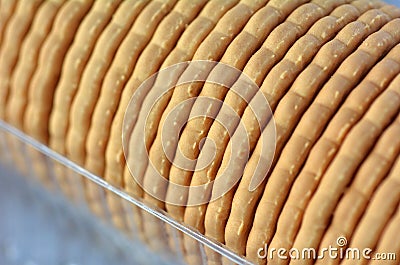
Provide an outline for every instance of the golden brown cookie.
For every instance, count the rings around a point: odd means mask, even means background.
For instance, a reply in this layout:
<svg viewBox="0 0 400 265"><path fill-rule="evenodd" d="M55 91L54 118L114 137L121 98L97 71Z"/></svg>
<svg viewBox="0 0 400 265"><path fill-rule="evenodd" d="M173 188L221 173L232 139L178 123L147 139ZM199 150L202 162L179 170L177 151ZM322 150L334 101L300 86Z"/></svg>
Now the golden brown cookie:
<svg viewBox="0 0 400 265"><path fill-rule="evenodd" d="M237 0L227 0L223 3L220 1L209 1L197 18L189 25L180 38L176 46L167 57L161 67L163 69L169 66L182 62L190 60L200 44L216 24L219 19L231 8L236 4ZM157 96L157 87L165 84L165 82L176 83L179 72L177 71L166 78L161 78L158 76L152 88L148 92L149 94L145 96L142 109L140 111L149 112L151 106L150 102L154 101ZM155 135L160 117L154 114L158 111L152 111L147 119L145 138L152 134ZM164 95L156 104L153 109L164 108L170 99L172 90L170 93ZM136 142L143 138L143 130L135 130L136 134L132 134L130 140L130 145L134 146ZM132 177L126 166L124 176L126 188L130 189L128 183L136 185L130 181ZM144 119L138 117L137 125L135 124L131 126L143 126ZM135 163L134 156L129 156L128 153L127 163ZM142 195L141 189L138 191L136 187L131 190L138 196ZM144 140L147 144L150 142L149 138ZM136 111L140 110L137 107Z"/></svg>
<svg viewBox="0 0 400 265"><path fill-rule="evenodd" d="M400 159L398 158L389 175L379 186L372 196L365 212L361 219L358 223L348 247L351 248L365 249L366 248L375 249L383 231L387 225L392 215L396 212L399 207L400 197ZM344 260L341 264L348 265L354 262L350 260ZM396 122L398 126L400 120L398 115L398 117ZM361 260L366 264L367 260Z"/></svg>
<svg viewBox="0 0 400 265"><path fill-rule="evenodd" d="M374 35L371 35L365 43L354 53L344 61L337 71L337 74L345 76L346 82L334 83L344 79L340 77L330 79L323 90L335 88L332 92L336 90L339 92L337 99L339 101L332 101L332 96L324 105L335 103L332 107L337 108L341 100L341 95L347 94L350 89L358 83L363 76L376 62L386 51L394 45L390 42L379 47L381 48L370 56L364 52L370 44L366 43L374 43ZM284 169L279 171L280 175L279 178L273 178L276 182L268 181L263 197L258 206L255 219L252 230L249 236L247 247L247 251L256 258L257 245L263 244L263 242L258 242L257 238L264 238L265 242L269 242L272 238L274 231L275 223L279 215L280 210L283 205L281 199L277 200L281 203L276 207L266 209L265 205L275 204L274 194L271 194L272 183L278 185L279 181L288 179L289 184L299 169L291 166L293 162L284 167L278 167ZM321 165L329 161L329 153L325 155L320 154L314 158L317 165ZM285 199L288 191L285 184L283 188L278 188L278 190L284 190L281 198ZM312 191L308 192L303 189L301 193L302 198L312 195ZM265 216L269 212L272 219L268 220L265 218L261 219L257 216ZM343 111L342 117L345 117L345 120L349 118L348 114ZM303 168L304 175L309 173L309 171L304 169L308 165L306 164ZM293 223L295 224L302 219L293 219L293 216L290 221L297 220ZM311 154L308 158L308 163L313 160ZM326 110L329 110L332 114L334 110L325 108L325 114L327 114ZM341 128L346 128L341 125L335 127L336 129ZM294 199L293 202L298 203L300 199ZM371 23L379 21L372 18ZM334 126L333 119L329 126ZM318 150L318 143L313 148ZM327 146L327 148L320 149L325 151L329 150ZM366 13L374 13L374 10ZM323 94L321 92L321 98L324 98ZM299 139L305 141L305 137ZM306 157L307 156L303 156L303 162ZM308 146L303 144L303 148ZM320 130L325 127L321 126ZM375 34L383 34L379 32ZM330 118L326 117L327 121ZM264 236L259 237L260 234ZM267 233L268 237L264 234ZM286 153L282 157L287 154Z"/></svg>
<svg viewBox="0 0 400 265"><path fill-rule="evenodd" d="M244 69L244 73L254 80L257 85L260 85L267 72L272 68L275 63L283 57L286 52L299 36L303 35L312 24L324 15L323 9L319 6L313 3L307 3L298 8L288 17L286 21L275 28L268 37L261 47L252 57ZM213 164L205 170L196 170L193 174L191 185L196 186L205 184L214 178L229 139L227 135L222 136L223 127L216 121L211 127L207 137L214 141L221 151L216 153ZM203 223L206 204L205 205L187 207L185 213L185 222L195 228L204 231L204 227ZM241 115L243 111L243 105L245 102L233 92L236 86L239 87L244 84L237 83L232 87L232 91L229 90L223 104L227 104L234 108ZM328 2L322 1L326 5L326 12L331 11L336 5L337 1ZM196 199L191 197L201 196L201 194L198 195L189 193L189 205ZM304 11L311 15L309 16L303 16ZM329 2L331 5L329 8Z"/></svg>
<svg viewBox="0 0 400 265"><path fill-rule="evenodd" d="M53 24L54 18L64 1L60 1L48 1L42 4L37 10L29 30L20 48L19 57L14 69L9 78L9 94L5 107L5 117L6 121L18 129L22 129L23 117L28 93L29 81L37 64L37 58L42 44ZM28 169L27 164L21 156L21 151L23 148L18 140L14 137L7 137L7 139L11 148L10 151L18 167L24 174L28 174Z"/></svg>
<svg viewBox="0 0 400 265"><path fill-rule="evenodd" d="M21 50L19 54L19 58L11 77L8 100L6 106L6 120L18 129L23 129L23 118L27 102L29 84L38 64L38 59L41 47L52 27L55 18L64 1L60 0L53 0L51 1L46 1L37 11L33 20L31 28L21 46Z"/></svg>
<svg viewBox="0 0 400 265"><path fill-rule="evenodd" d="M172 165L169 174L169 181L175 184L186 186L190 185L192 175L195 168L195 162L190 165L185 165L184 170L182 167L187 159L193 160L197 159L200 151L200 142L208 133L214 119L222 106L221 105L230 87L236 82L240 83L241 87L237 90L244 96L251 97L244 94L251 91L256 92L257 87L253 86L254 89L249 88L245 78L241 78L240 74L233 73L229 74L224 65L217 65L210 74L209 78L214 75L218 76L217 80L224 83L227 87L221 85L209 83L205 83L198 97L203 97L218 100L209 100L209 103L202 100L195 100L188 115L189 119L180 135ZM289 9L291 3L281 1L279 6L275 6L267 5L256 12L250 19L242 31L236 37L227 49L220 61L221 62L239 69L243 69L251 57L257 50L265 40L272 30L286 18L293 10ZM175 218L183 221L185 208L183 205L187 205L187 192L183 193L179 187L170 185L167 190L166 199L167 202L166 207L168 212ZM198 114L210 116L207 118L199 117L194 117Z"/></svg>
<svg viewBox="0 0 400 265"><path fill-rule="evenodd" d="M163 69L174 64L190 60L200 44L216 24L219 19L231 8L237 3L237 0L227 0L225 1L215 0L209 2L203 9L196 19L188 25L174 48L165 60L163 64L160 68ZM132 178L131 171L135 169L125 166L124 173L124 180L123 182L128 193L139 197L143 195L143 191L137 182L138 178ZM165 79L161 78L159 73L152 88L151 87L143 101L143 108L152 105L147 102L152 102L153 98L158 96L156 89L160 84L165 85L165 82L171 83L176 82L175 78L169 76ZM149 116L146 125L151 124L147 130L146 138L152 132L157 130L150 127L157 126L160 116L152 115L154 116ZM164 95L157 103L158 105L154 108L162 108L168 103L170 96ZM140 129L135 131L141 133L141 136L131 135L130 142L140 141L143 140L143 133ZM131 157L125 149L125 153L128 165L136 165L132 155ZM140 212L135 211L135 220L140 213ZM179 75L179 71L175 71L176 79ZM142 227L141 221L137 223L139 227ZM144 119L139 118L139 122L144 122ZM143 124L141 125L132 124L132 126L143 126ZM131 144L135 147L135 142ZM146 110L142 110L140 111L149 112ZM137 148L135 148L135 153L137 152ZM150 114L156 113L155 111Z"/></svg>
<svg viewBox="0 0 400 265"><path fill-rule="evenodd" d="M48 123L52 105L54 92L60 75L64 58L66 53L69 48L81 21L92 5L92 0L82 1L75 0L67 3L62 7L55 20L54 25L49 35L46 39L41 48L39 57L38 66L34 74L30 83L28 101L26 112L24 116L24 128L27 133L42 143L48 143Z"/></svg>
<svg viewBox="0 0 400 265"><path fill-rule="evenodd" d="M134 83L135 79L129 79L133 81L128 81L121 95L120 101L112 122L109 134L109 141L107 141L106 152L106 164L104 176L108 179L122 179L125 160L122 148L122 128L124 116L128 105L135 90L140 84ZM144 16L142 23L146 23L146 17L149 16L152 21L161 21L168 13L171 8L176 4L176 0L171 0L166 2L160 2L157 7L155 1L152 1L148 7L143 11L143 15L146 11L148 15ZM155 26L153 26L153 30L155 30ZM147 38L151 38L150 34ZM162 8L159 7L160 3Z"/></svg>
<svg viewBox="0 0 400 265"><path fill-rule="evenodd" d="M70 115L70 121L66 139L66 148L68 156L75 162L84 166L86 153L85 146L85 142L87 137L87 133L91 125L91 117L96 104L104 77L109 68L116 53L122 41L123 41L131 26L136 19L138 14L142 9L144 2L132 1L128 1L121 4L113 16L112 19L100 36L96 44L92 54L84 70L75 96L72 103Z"/></svg>
<svg viewBox="0 0 400 265"><path fill-rule="evenodd" d="M107 168L110 164L110 170L107 169L106 174L113 174L117 176L119 175L123 168L123 162L124 164L122 149L122 145L119 138L122 133L122 126L123 116L129 101L133 93L133 91L126 90L130 92L130 93L123 97L117 115L113 122L111 136L112 140L108 146L106 154L107 158ZM214 29L203 42L197 51L197 59L204 58L202 59L210 58L207 54L214 50L210 46L206 47L204 43L209 43L209 45L216 45L219 43L228 43L233 36L234 33L229 32L231 38L223 37L222 33L218 33L222 29L233 26L227 22L232 22L233 18L244 11L245 11L244 16L248 16L247 5L239 4L227 12L225 16L221 18L221 19ZM141 166L145 169L147 165L147 160L141 159L137 160L145 164ZM146 156L145 151L139 150L138 154ZM234 22L237 23L244 23L242 19ZM220 47L219 52L220 54L224 47ZM136 88L141 84L138 82L135 85ZM237 30L241 30L239 29L232 28L232 31ZM136 155L136 151L135 154L129 154L129 156ZM204 54L200 54L199 50L203 53ZM140 178L144 176L136 176ZM118 140L120 142L114 142Z"/></svg>
<svg viewBox="0 0 400 265"><path fill-rule="evenodd" d="M279 72L282 74L293 71L293 74L297 75L296 72L301 72L306 65L308 58L313 57L312 49L312 45L307 48L303 49L304 54L301 53L299 48L304 42L304 40L313 40L314 45L322 46L325 42L329 41L330 34L324 34L318 31L319 27L323 31L330 27L321 27L320 25L332 24L332 31L336 26L336 31L339 31L345 22L339 21L335 27L330 18L335 18L347 17L351 22L357 13L354 7L348 5L344 5L339 7L328 17L319 21L310 29L309 33L299 40L287 54L286 58L274 68L270 72L267 77L276 76ZM284 142L284 138L288 133L288 123L295 124L296 120L295 116L287 117L288 112L297 115L301 115L303 107L307 101L301 102L302 97L297 96L290 91L296 91L296 88L303 89L301 82L303 75L305 79L312 77L315 81L319 78L323 80L328 73L333 70L328 68L326 74L320 70L326 67L315 67L311 64L300 76L292 86L293 90L291 89L288 94L284 96L276 111L275 119L279 118L277 122L277 139L278 151ZM235 191L233 190L226 194L221 198L209 203L206 214L205 225L207 234L215 235L218 240L224 240L224 227L220 226L225 224L229 214L231 201ZM228 235L233 237L231 243L238 247L241 243L241 251L244 255L244 246L247 232L250 227L245 227L242 225L237 227L243 232L244 238L241 240L235 237L236 232L233 232ZM287 89L281 85L289 84L287 80L280 84L280 89L273 88L271 83L269 83L272 88L272 93L267 93L269 99L278 103L283 91ZM250 202L257 203L257 196L248 191L252 174L256 168L250 169L242 180L243 193L246 189L249 196L254 195L255 199ZM345 56L340 49L333 49L327 44L326 49L322 48L316 58L321 58L327 54L331 53ZM245 112L242 119L244 123L246 117L251 122L246 125L250 132L253 131L253 134L257 140L256 126L250 124L255 123L251 116L251 111ZM224 160L229 159L229 146L228 146L223 163L219 170L224 167ZM237 173L231 172L235 174L242 172L247 161L243 160L244 163ZM311 92L318 87L318 82L311 86L306 87L311 88ZM254 148L256 141L250 138L250 147ZM259 153L261 149L257 148L258 152L254 152L254 156L257 161L257 156L261 157ZM251 219L249 220L241 221L241 223L251 224ZM265 80L261 89L268 89ZM221 188L214 185L213 192ZM244 208L242 213L252 213ZM265 163L271 158L268 154ZM274 96L274 91L279 92ZM337 62L341 57L337 56ZM265 119L263 127L267 121ZM247 201L244 198L242 202ZM315 66L319 65L314 62ZM257 166L256 162L253 166Z"/></svg>
<svg viewBox="0 0 400 265"><path fill-rule="evenodd" d="M302 223L293 246L300 249L307 247L317 247L325 230L333 210L347 185L353 176L354 172L362 161L374 142L378 138L382 131L399 112L400 108L400 92L399 87L400 76L397 76L387 89L375 100L362 119L353 127L344 140L337 153L324 174L318 187L306 209ZM398 28L399 19L395 19L384 27L387 30ZM307 259L307 264L311 261ZM296 261L291 262L296 263Z"/></svg>
<svg viewBox="0 0 400 265"><path fill-rule="evenodd" d="M398 257L400 254L400 235L398 232L398 228L400 225L400 212L398 207L396 214L390 220L380 238L379 244L378 245L373 253L383 253L385 256L385 258L381 257L380 259L374 259L370 261L369 265L396 265L398 262Z"/></svg>
<svg viewBox="0 0 400 265"><path fill-rule="evenodd" d="M4 33L10 19L17 5L17 1L2 0L0 3L0 51L3 43L3 41Z"/></svg>
<svg viewBox="0 0 400 265"><path fill-rule="evenodd" d="M240 3L233 8L222 18L213 31L205 40L199 48L194 56L194 59L211 59L215 56L219 57L222 56L224 45L229 44L235 31L240 31L241 27L234 28L232 24L232 19L229 19L230 23L227 23L229 17L231 18L235 17L235 24L244 25L247 21L249 16L261 7L262 3L256 3L253 2L249 3ZM219 32L226 27L232 37L222 37L223 35ZM146 231L153 231L154 229L151 225L150 219L149 221L145 221ZM155 200L152 196L145 193L145 199L157 204L159 201ZM202 87L197 83L194 89L190 84L188 89L195 93ZM176 99L173 95L168 105L170 107L174 106L174 103L177 98L180 103L179 94ZM187 70L186 68L186 73L193 73L194 69L190 64ZM186 90L185 85L174 90L174 92L179 91ZM201 73L206 77L211 69L206 69ZM151 184L152 179L145 177L144 180L144 185L146 185L146 180ZM153 189L157 195L157 187L155 184ZM158 129L162 128L162 124ZM201 74L198 71L197 74ZM183 76L185 76L184 72Z"/></svg>
<svg viewBox="0 0 400 265"><path fill-rule="evenodd" d="M1 43L0 58L0 119L5 119L5 109L9 94L9 89L11 80L11 76L18 61L20 49L26 35L31 27L32 21L37 10L42 3L42 0L35 0L31 1L27 0L22 0L16 3L15 11L9 19L7 26L4 30L4 35Z"/></svg>
<svg viewBox="0 0 400 265"><path fill-rule="evenodd" d="M163 129L165 119L169 113L176 105L181 103L184 100L196 96L200 93L202 87L202 83L193 83L189 85L184 85L178 89L175 89L170 101L162 116L157 135L149 151L149 156L153 166L148 165L144 180L144 188L149 187L148 191L152 190L152 195L145 193L145 198L160 207L164 207L164 203L158 199L165 197L166 187L157 181L158 175L158 170L162 170L161 176L168 178L170 163L166 157L164 152L168 152L175 149L178 139L169 139L170 143L164 151L161 141L161 132ZM205 41L201 45L195 54L194 59L211 59L217 57L222 57L225 51L225 45L230 44L229 38L222 38L218 36L219 25L228 27L229 31L233 29L232 20L230 24L226 24L225 18L229 17L229 15L235 15L235 22L242 26L236 26L238 34L247 23L248 19L259 9L266 3L240 3L228 12L226 16L222 18L215 28L217 34L211 33ZM188 103L180 114L179 118L187 119L186 117L189 113L191 107ZM200 73L206 77L210 73L211 69L205 69ZM191 63L187 68L186 72L194 71ZM206 57L201 56L204 48L206 51ZM215 41L224 41L226 44L219 43ZM160 198L153 198L154 195ZM212 43L208 44L209 40ZM216 49L210 47L210 45Z"/></svg>
<svg viewBox="0 0 400 265"><path fill-rule="evenodd" d="M60 80L55 91L53 106L49 123L49 132L50 136L49 143L50 147L62 154L66 155L65 142L69 121L70 108L80 81L82 76L83 69L85 68L97 40L111 19L120 2L112 0L103 2L96 1L91 9L83 20L77 31L70 49L67 53L63 65ZM89 184L84 179L84 184L86 187L88 200L92 210L102 216L101 202L99 195L95 195L97 191L90 192L93 186ZM76 187L76 185L82 178L67 176L69 172L63 172L62 167L56 166L57 175L58 179L68 179L71 183L71 187ZM72 193L78 193L76 188Z"/></svg>
<svg viewBox="0 0 400 265"><path fill-rule="evenodd" d="M386 178L400 153L400 138L396 136L400 135L400 120L398 115L397 120L390 125L381 136L373 149L358 170L351 184L344 194L335 210L334 216L329 227L325 233L320 246L326 247L335 243L341 236L350 241L352 235L365 211L370 202L369 200L377 189ZM329 259L327 257L318 261L319 264L339 264L340 259ZM348 245L343 247L349 247Z"/></svg>
<svg viewBox="0 0 400 265"><path fill-rule="evenodd" d="M188 24L194 19L207 3L206 1L181 1L176 4L174 8L159 25L153 36L153 37L140 56L132 76L128 84L128 85L140 83L156 72L157 72L163 61L175 46L180 36ZM115 185L121 185L122 175L117 178L113 178L112 176L106 174L105 178ZM159 225L145 233L158 233L154 229L161 229ZM152 224L156 222L154 218L145 222L145 225ZM152 240L151 242L155 244L162 244L162 241ZM152 58L157 54L156 59ZM153 246L154 248L158 248L158 246ZM156 239L151 236L147 237ZM130 89L136 89L134 87Z"/></svg>
<svg viewBox="0 0 400 265"><path fill-rule="evenodd" d="M65 139L69 122L69 116L71 105L82 76L83 71L93 51L96 42L103 31L111 19L120 2L113 0L108 0L104 2L96 1L91 9L82 21L77 31L72 44L66 55L62 68L60 79L55 90L53 106L49 122L49 143L50 147L61 154L65 154Z"/></svg>
<svg viewBox="0 0 400 265"><path fill-rule="evenodd" d="M131 73L136 62L137 57L150 39L154 29L171 7L171 4L158 1L149 2L147 1L129 1L122 4L120 8L120 15L124 17L124 12L130 11L130 18L134 18L134 22L119 46L113 59L109 67L99 88L101 88L98 102L94 108L93 119L92 124L89 128L86 151L88 156L82 163L86 163L86 168L93 173L99 176L103 176L104 156L101 152L101 148L105 146L108 141L98 139L108 132L107 127L104 123L113 118L112 113L108 106L112 104L118 104L119 98L112 96L106 93L118 93L118 88L122 89L125 84L127 78ZM123 219L125 214L122 212L120 199L112 197L109 202L109 206L113 211L112 216L115 226L125 229L127 225ZM97 48L97 55L100 59L102 51L101 48ZM93 191L92 201L96 201L98 195ZM107 37L103 37L103 42L107 43ZM148 23L150 16L152 23ZM132 209L138 212L135 207ZM120 22L122 27L124 22ZM107 29L111 32L111 28Z"/></svg>

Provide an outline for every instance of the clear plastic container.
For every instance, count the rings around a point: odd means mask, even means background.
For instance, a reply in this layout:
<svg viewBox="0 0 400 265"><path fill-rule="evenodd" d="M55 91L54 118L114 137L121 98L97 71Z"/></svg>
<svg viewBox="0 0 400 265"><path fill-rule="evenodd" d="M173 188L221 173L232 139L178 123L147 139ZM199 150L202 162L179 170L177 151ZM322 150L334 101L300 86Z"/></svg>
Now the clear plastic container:
<svg viewBox="0 0 400 265"><path fill-rule="evenodd" d="M120 232L131 240L140 243L156 255L172 264L251 264L251 263L229 250L221 244L208 238L187 226L169 217L167 213L161 210L150 207L137 198L130 196L125 192L111 185L98 176L92 174L63 156L57 153L1 120L0 121L0 164L8 167L29 179L41 183L54 196L64 195L76 207L91 213L108 225L117 227Z"/></svg>

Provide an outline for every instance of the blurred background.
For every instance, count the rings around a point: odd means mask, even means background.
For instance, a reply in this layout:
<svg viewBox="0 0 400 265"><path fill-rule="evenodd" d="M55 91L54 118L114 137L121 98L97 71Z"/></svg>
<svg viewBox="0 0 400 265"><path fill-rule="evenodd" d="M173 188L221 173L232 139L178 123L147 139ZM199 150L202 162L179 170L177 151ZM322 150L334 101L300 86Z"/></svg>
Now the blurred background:
<svg viewBox="0 0 400 265"><path fill-rule="evenodd" d="M0 265L46 265L111 264L115 265L130 264L167 264L139 243L130 241L119 232L99 221L82 209L76 208L62 197L50 193L37 184L28 182L12 170L0 164Z"/></svg>

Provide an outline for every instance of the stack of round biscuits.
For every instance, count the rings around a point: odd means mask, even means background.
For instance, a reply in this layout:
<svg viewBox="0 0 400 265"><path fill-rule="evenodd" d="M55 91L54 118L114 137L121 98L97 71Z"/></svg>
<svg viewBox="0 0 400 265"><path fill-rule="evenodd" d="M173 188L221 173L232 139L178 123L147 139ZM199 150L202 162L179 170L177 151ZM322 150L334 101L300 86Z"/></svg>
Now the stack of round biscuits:
<svg viewBox="0 0 400 265"><path fill-rule="evenodd" d="M260 254L266 243L269 248L299 249L312 248L319 250L330 245L336 246L340 237L348 241L344 248L372 249L373 253L395 253L400 256L400 9L375 0L101 0L0 0L0 118L128 193L166 211L175 219L226 245L230 249L257 264L382 264L399 264L394 261L362 258L358 260L322 258L284 259ZM134 218L144 237L157 236L160 229L151 218L138 212ZM123 229L131 216L121 215L122 207L116 198L107 198L115 224ZM200 263L199 253L189 238L185 238L183 247L188 263ZM249 155L230 164L236 144L235 138L247 142ZM263 135L274 134L273 155L263 152ZM212 117L223 117L223 109L233 110L238 117L223 125ZM221 62L210 70L191 63L173 69L177 63L202 61ZM263 117L258 120L249 105L260 92L267 101L255 105ZM170 113L176 113L175 122L185 123L175 131L163 131L170 121ZM212 183L201 193L176 187L193 187ZM138 95L137 105L130 115L126 115L134 95ZM154 102L160 86L173 87ZM207 252L209 264L225 262ZM251 83L243 81L230 67L241 71ZM208 82L214 75L230 86ZM256 174L261 182L253 189L248 188ZM216 181L226 170L235 183L228 179ZM182 82L187 77L200 78L205 82ZM187 168L179 166L186 158L194 162ZM239 122L246 129L247 135L239 135ZM163 69L172 69L165 80L161 75ZM87 191L90 200L95 201L97 195ZM215 99L204 103L199 97ZM205 114L193 119L195 113Z"/></svg>

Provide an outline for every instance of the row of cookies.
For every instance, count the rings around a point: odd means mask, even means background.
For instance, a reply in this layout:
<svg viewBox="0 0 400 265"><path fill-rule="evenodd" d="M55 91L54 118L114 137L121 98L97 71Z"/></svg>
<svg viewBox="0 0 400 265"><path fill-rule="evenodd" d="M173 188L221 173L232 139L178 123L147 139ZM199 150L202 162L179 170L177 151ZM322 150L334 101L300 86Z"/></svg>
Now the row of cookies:
<svg viewBox="0 0 400 265"><path fill-rule="evenodd" d="M260 259L258 250L266 244L276 247L319 248L345 234L352 247L388 248L386 238L393 239L388 232L394 229L400 193L397 185L399 144L397 140L400 93L398 89L400 26L400 10L377 1L351 0L269 0L177 1L171 0L92 1L88 0L4 1L0 5L0 86L0 117L112 184L166 211L174 218L187 224L254 262L264 264L267 259ZM158 237L161 245L170 244L151 217L136 211L135 221L146 237ZM107 197L115 224L122 229L128 224L121 201ZM191 60L211 60L223 63L201 68L193 62L176 68L165 77L157 71ZM184 247L188 262L197 263L200 255L188 239ZM126 111L139 87L140 104L127 116ZM87 196L94 206L100 195L88 189ZM265 149L265 139L270 139L274 136L273 151ZM159 86L173 87L159 99ZM223 262L208 252L210 263ZM193 76L206 82L184 82ZM249 189L255 178L261 181L255 189ZM61 170L57 174L61 183L65 177ZM271 259L271 264L291 261ZM290 262L313 263L313 259ZM240 70L244 73L227 70L227 66ZM124 155L124 144L128 145L126 161ZM122 133L127 135L127 143L123 143ZM187 159L195 162L182 167ZM269 102L258 101L261 95ZM259 117L251 106L257 106ZM194 189L179 189L181 185ZM232 110L236 117L226 114ZM72 188L63 183L66 191ZM248 155L241 154L247 147ZM247 134L240 133L243 126Z"/></svg>

